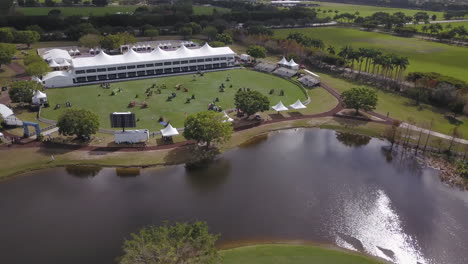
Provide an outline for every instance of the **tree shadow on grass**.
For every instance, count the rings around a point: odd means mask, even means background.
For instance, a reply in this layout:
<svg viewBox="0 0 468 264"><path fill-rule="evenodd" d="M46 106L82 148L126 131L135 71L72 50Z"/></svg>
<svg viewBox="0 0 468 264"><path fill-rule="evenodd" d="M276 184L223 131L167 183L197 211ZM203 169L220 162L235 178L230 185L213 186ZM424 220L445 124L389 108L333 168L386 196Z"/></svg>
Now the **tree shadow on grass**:
<svg viewBox="0 0 468 264"><path fill-rule="evenodd" d="M460 120L453 116L447 115L445 115L444 118L448 120L450 124L457 126L459 126L463 124L464 122Z"/></svg>
<svg viewBox="0 0 468 264"><path fill-rule="evenodd" d="M298 118L303 116L303 114L299 112L295 111L296 112L291 112L287 113L289 114L289 116Z"/></svg>
<svg viewBox="0 0 468 264"><path fill-rule="evenodd" d="M333 117L333 121L337 122L340 125L347 128L353 128L365 125L369 122L367 121L353 119L352 117Z"/></svg>
<svg viewBox="0 0 468 264"><path fill-rule="evenodd" d="M282 115L283 114L278 113L274 114L269 114L268 116L273 120L281 120L286 118Z"/></svg>

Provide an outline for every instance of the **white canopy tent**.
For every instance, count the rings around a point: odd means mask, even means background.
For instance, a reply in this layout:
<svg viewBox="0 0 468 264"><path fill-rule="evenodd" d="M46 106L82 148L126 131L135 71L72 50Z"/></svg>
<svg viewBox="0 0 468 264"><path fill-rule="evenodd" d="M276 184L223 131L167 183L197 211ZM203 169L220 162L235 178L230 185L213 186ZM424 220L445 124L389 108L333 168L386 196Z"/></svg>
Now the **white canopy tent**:
<svg viewBox="0 0 468 264"><path fill-rule="evenodd" d="M223 123L229 122L233 122L235 120L228 116L226 112L224 112L224 117L223 115L224 118Z"/></svg>
<svg viewBox="0 0 468 264"><path fill-rule="evenodd" d="M40 105L47 102L47 95L38 90L37 89L33 97L32 98L32 104L36 105Z"/></svg>
<svg viewBox="0 0 468 264"><path fill-rule="evenodd" d="M287 63L287 67L288 66L292 69L297 69L295 70L299 69L299 64L298 64L292 59Z"/></svg>
<svg viewBox="0 0 468 264"><path fill-rule="evenodd" d="M284 104L280 101L279 103L272 107L272 109L273 109L278 112L283 111L285 111L290 110L288 108L284 106Z"/></svg>
<svg viewBox="0 0 468 264"><path fill-rule="evenodd" d="M282 65L288 65L288 62L284 56L277 64Z"/></svg>
<svg viewBox="0 0 468 264"><path fill-rule="evenodd" d="M55 60L51 60L49 63L49 66L55 68L60 67L60 66Z"/></svg>
<svg viewBox="0 0 468 264"><path fill-rule="evenodd" d="M180 133L176 130L178 129L173 128L171 124L169 123L166 127L166 128L160 130L162 135L162 136L167 137L178 135Z"/></svg>
<svg viewBox="0 0 468 264"><path fill-rule="evenodd" d="M0 104L0 114L2 117L4 119L9 116L14 114L12 110L5 105L4 104Z"/></svg>
<svg viewBox="0 0 468 264"><path fill-rule="evenodd" d="M295 103L290 105L291 108L296 109L303 109L307 108L306 106L302 104L302 102L298 99Z"/></svg>

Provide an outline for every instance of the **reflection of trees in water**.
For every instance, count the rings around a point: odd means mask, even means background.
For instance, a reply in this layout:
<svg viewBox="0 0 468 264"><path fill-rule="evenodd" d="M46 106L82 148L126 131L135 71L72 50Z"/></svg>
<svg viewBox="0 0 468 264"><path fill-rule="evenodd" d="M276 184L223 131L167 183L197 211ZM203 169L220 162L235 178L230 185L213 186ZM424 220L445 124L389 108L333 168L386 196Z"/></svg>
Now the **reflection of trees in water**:
<svg viewBox="0 0 468 264"><path fill-rule="evenodd" d="M209 166L203 168L193 169L187 169L186 174L188 182L194 187L202 191L214 189L224 184L227 180L230 174L231 169L231 165L230 161L226 159L221 158L216 160L213 160Z"/></svg>
<svg viewBox="0 0 468 264"><path fill-rule="evenodd" d="M80 178L90 178L95 176L101 171L102 167L98 166L86 165L70 165L65 167L66 172L71 175Z"/></svg>
<svg viewBox="0 0 468 264"><path fill-rule="evenodd" d="M406 148L399 145L395 145L392 150L390 146L382 146L381 151L382 155L386 158L387 162L392 164L399 171L407 170L416 175L420 175L422 171L422 165L418 162L417 157L414 151L410 148Z"/></svg>
<svg viewBox="0 0 468 264"><path fill-rule="evenodd" d="M125 178L132 177L136 177L140 175L140 168L116 168L115 171L117 176L120 177Z"/></svg>
<svg viewBox="0 0 468 264"><path fill-rule="evenodd" d="M264 134L258 135L249 139L238 146L241 148L248 148L253 147L267 140L269 135L270 134L266 133Z"/></svg>
<svg viewBox="0 0 468 264"><path fill-rule="evenodd" d="M337 131L336 133L336 137L338 141L339 141L344 145L350 147L359 147L367 145L370 142L371 138L367 136L345 132L341 132Z"/></svg>

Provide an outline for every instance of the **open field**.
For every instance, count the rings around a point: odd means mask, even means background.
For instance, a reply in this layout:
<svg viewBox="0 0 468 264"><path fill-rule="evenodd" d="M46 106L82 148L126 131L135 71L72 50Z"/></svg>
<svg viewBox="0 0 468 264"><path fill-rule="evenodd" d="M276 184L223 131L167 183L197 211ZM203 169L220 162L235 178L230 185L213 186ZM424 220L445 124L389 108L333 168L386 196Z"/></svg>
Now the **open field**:
<svg viewBox="0 0 468 264"><path fill-rule="evenodd" d="M206 110L209 104L214 101L217 96L221 100L217 104L226 110L234 107L234 95L239 89L244 87L259 91L268 96L272 106L281 100L286 105L292 104L298 99L305 100L306 96L298 86L284 79L263 73L242 69L206 73L202 78L197 76L194 82L192 74L178 76L112 83L110 89L101 88L97 85L92 85L68 88L52 89L47 90L48 97L51 107L43 109L43 117L54 120L64 111L65 107L54 111L55 104L65 104L66 101L70 101L74 108L83 108L91 110L101 116L101 127L110 128L109 116L110 112L133 111L139 120L136 125L140 128L146 128L152 131L163 128L157 121L161 115L176 127L182 127L186 115ZM146 99L145 91L155 83L159 85L165 84L167 88L161 90L162 94L156 94L156 89L152 89L154 94ZM139 106L132 108L127 107L132 100L141 103L146 101L150 107L144 109ZM166 101L169 95L174 92L178 95L171 101ZM115 96L111 96L112 90L122 88L122 92L116 92ZM194 94L196 98L186 105L186 100ZM225 86L225 92L219 92L219 87L223 82ZM177 84L183 85L181 90L174 89ZM285 96L278 96L281 89L285 91ZM268 94L271 89L276 90L273 95ZM230 81L225 81L228 76L232 77ZM183 88L188 88L189 92L184 92Z"/></svg>
<svg viewBox="0 0 468 264"><path fill-rule="evenodd" d="M47 15L49 11L53 9L57 9L61 10L63 16L71 16L75 15L86 16L102 16L108 14L115 14L119 12L122 13L132 13L138 6L107 6L105 7L31 7L17 8L16 11L21 13L27 16L40 16Z"/></svg>
<svg viewBox="0 0 468 264"><path fill-rule="evenodd" d="M363 31L351 28L328 28L286 29L274 30L277 37L285 38L289 33L298 32L305 34L311 37L323 40L327 46L332 44L338 51L342 46L350 45L356 48L365 47L379 49L385 52L398 54L409 58L410 64L406 72L418 71L427 72L436 72L464 80L468 81L467 69L468 53L468 48L464 47L458 47L445 44L421 40L416 38L409 38L399 37L387 34Z"/></svg>
<svg viewBox="0 0 468 264"><path fill-rule="evenodd" d="M432 118L434 121L432 130L449 135L454 126L445 116L445 112L438 108L428 105L422 104L422 107L415 106L413 100L403 97L393 93L377 90L378 94L378 104L375 111L381 114L386 115L388 112L390 117L403 121L407 121L410 117L417 122L416 126L428 125ZM322 81L341 92L351 88L360 86L361 85L354 84L345 80L337 78L331 75L323 73L319 73ZM462 122L459 129L463 134L462 138L468 139L468 119L465 115L457 119Z"/></svg>
<svg viewBox="0 0 468 264"><path fill-rule="evenodd" d="M319 12L318 15L320 17L325 17L329 16L333 18L335 14L334 10L337 10L341 13L349 13L354 14L355 12L359 12L359 16L365 17L373 14L377 12L386 12L392 14L396 12L403 12L408 16L412 16L416 13L421 11L426 12L431 16L435 14L437 17L437 19L443 19L443 12L428 11L422 10L411 9L397 8L393 8L373 6L362 5L344 4L339 3L323 2L311 2L314 3L319 4L319 6L313 8L324 10L328 13ZM333 12L327 12L329 10L333 10Z"/></svg>
<svg viewBox="0 0 468 264"><path fill-rule="evenodd" d="M329 264L361 264L384 263L361 255L312 246L292 245L257 245L225 250L221 251L225 264L243 263L244 264L268 264L272 263L285 264L308 264L312 263Z"/></svg>
<svg viewBox="0 0 468 264"><path fill-rule="evenodd" d="M28 7L18 8L15 10L27 16L40 16L47 15L51 9L57 9L61 10L63 16L81 15L82 16L103 16L108 14L125 13L133 13L138 6L108 6L104 7ZM226 13L231 10L227 8L216 7L210 6L193 6L194 14L199 15L207 15L211 14L215 8L219 13Z"/></svg>

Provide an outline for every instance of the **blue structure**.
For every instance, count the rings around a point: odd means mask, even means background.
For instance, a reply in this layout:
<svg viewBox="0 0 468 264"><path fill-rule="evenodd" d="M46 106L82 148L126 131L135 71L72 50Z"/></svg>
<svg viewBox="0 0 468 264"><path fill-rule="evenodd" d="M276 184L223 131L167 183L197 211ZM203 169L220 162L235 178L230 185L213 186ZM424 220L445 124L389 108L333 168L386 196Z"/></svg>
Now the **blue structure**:
<svg viewBox="0 0 468 264"><path fill-rule="evenodd" d="M31 136L29 132L28 126L34 126L36 132L34 133L38 136L40 135L40 131L41 132L38 124L33 122L23 121L24 135L24 137L28 137Z"/></svg>

